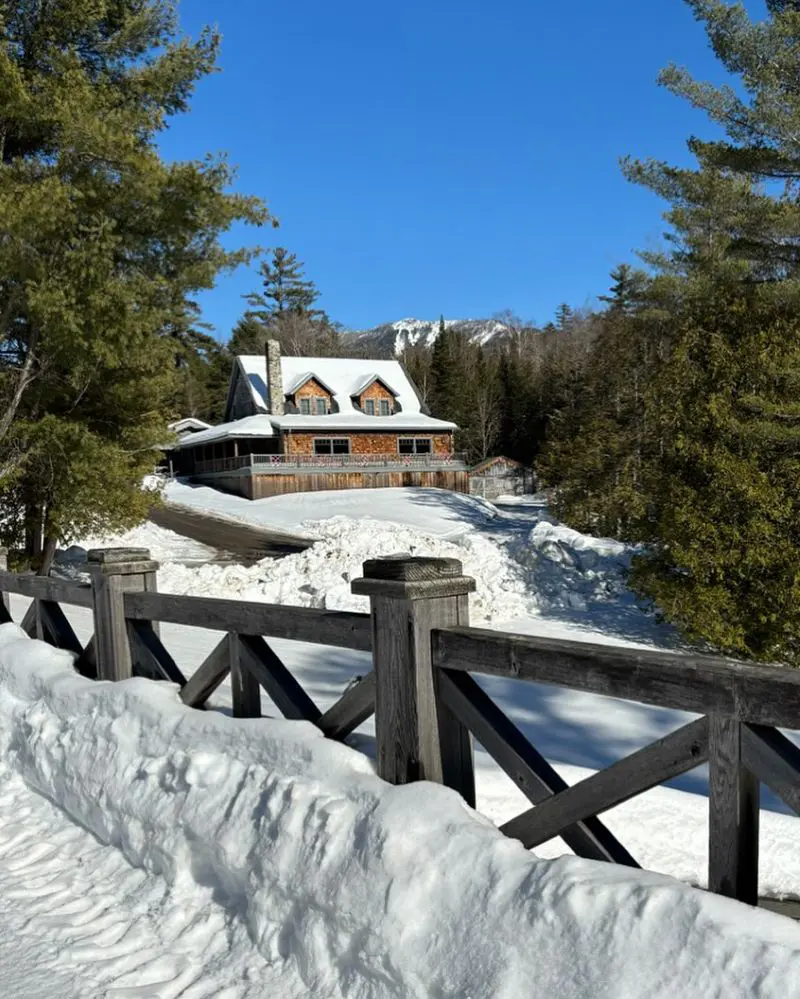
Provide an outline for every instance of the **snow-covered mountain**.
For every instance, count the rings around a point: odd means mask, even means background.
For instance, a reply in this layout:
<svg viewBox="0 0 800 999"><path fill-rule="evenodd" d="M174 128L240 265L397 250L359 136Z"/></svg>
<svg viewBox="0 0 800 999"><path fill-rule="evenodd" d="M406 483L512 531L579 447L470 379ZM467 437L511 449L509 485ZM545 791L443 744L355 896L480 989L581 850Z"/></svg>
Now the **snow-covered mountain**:
<svg viewBox="0 0 800 999"><path fill-rule="evenodd" d="M367 351L375 357L388 357L400 355L406 347L417 345L432 346L437 339L439 328L439 320L423 320L409 318L390 323L384 324L368 330L346 334L358 347ZM493 341L502 341L509 333L509 328L497 319L468 319L464 320L445 320L445 325L448 329L454 328L471 342L483 345Z"/></svg>

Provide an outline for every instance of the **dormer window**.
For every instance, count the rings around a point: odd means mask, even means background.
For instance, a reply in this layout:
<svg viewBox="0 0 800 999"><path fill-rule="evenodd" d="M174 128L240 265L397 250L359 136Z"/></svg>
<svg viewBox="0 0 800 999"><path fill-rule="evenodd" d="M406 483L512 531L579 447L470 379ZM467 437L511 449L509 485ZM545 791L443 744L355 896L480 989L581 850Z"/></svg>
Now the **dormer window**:
<svg viewBox="0 0 800 999"><path fill-rule="evenodd" d="M327 415L328 411L328 403L326 397L319 396L315 398L315 409L316 415Z"/></svg>
<svg viewBox="0 0 800 999"><path fill-rule="evenodd" d="M375 416L375 399L368 399L364 401L364 411L366 415Z"/></svg>
<svg viewBox="0 0 800 999"><path fill-rule="evenodd" d="M387 416L391 415L390 402L386 399L380 399L380 416Z"/></svg>
<svg viewBox="0 0 800 999"><path fill-rule="evenodd" d="M304 397L299 399L299 410L301 415L311 415L311 401L310 397Z"/></svg>

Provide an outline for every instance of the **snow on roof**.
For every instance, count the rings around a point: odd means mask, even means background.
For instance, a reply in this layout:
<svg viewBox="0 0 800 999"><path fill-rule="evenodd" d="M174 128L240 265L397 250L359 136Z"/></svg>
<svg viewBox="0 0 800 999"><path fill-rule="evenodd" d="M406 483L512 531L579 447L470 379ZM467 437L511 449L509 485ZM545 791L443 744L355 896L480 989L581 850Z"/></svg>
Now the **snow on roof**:
<svg viewBox="0 0 800 999"><path fill-rule="evenodd" d="M284 394L291 394L311 375L331 392L338 406L339 415L364 415L353 404L353 396L357 395L376 379L381 380L393 393L405 417L421 413L421 403L413 386L399 361L352 358L323 358L282 356L281 363ZM254 402L261 411L268 409L266 360L265 355L240 355L237 360L249 383ZM368 426L375 426L376 417L368 417ZM442 428L452 428L452 424L442 424Z"/></svg>
<svg viewBox="0 0 800 999"><path fill-rule="evenodd" d="M208 430L190 435L179 442L177 448L192 447L242 437L274 437L278 431L306 431L324 434L370 430L376 431L418 433L448 433L456 428L454 424L417 413L399 413L384 417L368 416L358 411L342 414L331 414L323 416L303 415L273 416L262 414L219 425Z"/></svg>
<svg viewBox="0 0 800 999"><path fill-rule="evenodd" d="M333 395L335 391L328 385L316 374L312 371L307 371L302 374L292 382L288 388L285 388L285 395L293 395L309 381L313 379L324 389Z"/></svg>
<svg viewBox="0 0 800 999"><path fill-rule="evenodd" d="M376 381L380 381L388 391L389 391L396 397L397 393L383 378L376 374L367 377L364 382L359 385L351 392L351 396L359 396Z"/></svg>
<svg viewBox="0 0 800 999"><path fill-rule="evenodd" d="M184 430L195 430L199 431L211 428L212 425L200 419L192 417L187 417L168 424L168 430L178 433Z"/></svg>
<svg viewBox="0 0 800 999"><path fill-rule="evenodd" d="M324 416L292 415L267 417L275 427L284 430L306 430L321 431L344 430L412 431L422 431L448 433L456 428L455 424L418 413L398 413L385 417L367 415L358 410L351 410L350 412L329 414Z"/></svg>
<svg viewBox="0 0 800 999"><path fill-rule="evenodd" d="M265 415L257 415L212 427L208 430L192 434L181 440L177 446L180 448L196 446L234 438L251 436L258 437L275 436L275 431L269 417Z"/></svg>

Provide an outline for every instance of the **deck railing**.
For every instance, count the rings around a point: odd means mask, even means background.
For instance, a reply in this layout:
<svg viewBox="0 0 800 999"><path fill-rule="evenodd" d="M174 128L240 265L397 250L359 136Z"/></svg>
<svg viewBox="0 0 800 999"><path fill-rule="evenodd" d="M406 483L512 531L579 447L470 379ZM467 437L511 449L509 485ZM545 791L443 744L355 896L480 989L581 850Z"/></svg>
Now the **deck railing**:
<svg viewBox="0 0 800 999"><path fill-rule="evenodd" d="M794 812L800 814L800 749L778 729L800 729L800 672L702 655L687 655L531 637L469 628L469 594L476 588L457 560L400 556L365 562L363 577L352 582L353 592L370 596L370 615L157 593L156 566L145 549L90 552L91 586L5 572L5 557L0 550L0 623L11 620L9 592L33 598L21 625L29 634L74 653L77 670L88 677L117 681L137 674L178 684L184 703L200 709L229 673L236 717L260 717L262 686L285 717L313 722L329 737L342 739L375 712L378 775L396 785L425 779L449 785L474 806L473 736L522 790L533 806L501 827L502 832L532 848L559 835L579 856L633 866L637 861L597 816L652 787L709 762L709 889L755 905L758 895L759 781L771 788ZM472 674L490 675L601 694L699 714L697 719L570 787L478 684ZM372 652L373 670L349 684L335 704L323 713L268 644L275 637ZM215 649L187 680L160 639L158 621L226 632ZM61 603L93 608L94 636L83 648L62 609Z"/></svg>
<svg viewBox="0 0 800 999"><path fill-rule="evenodd" d="M337 469L350 470L386 470L401 471L405 470L466 469L466 464L463 454L423 454L405 455L392 453L373 455L362 454L302 455L254 455L204 460L195 463L195 474L206 474L248 469L258 474L283 473L300 470L324 472Z"/></svg>

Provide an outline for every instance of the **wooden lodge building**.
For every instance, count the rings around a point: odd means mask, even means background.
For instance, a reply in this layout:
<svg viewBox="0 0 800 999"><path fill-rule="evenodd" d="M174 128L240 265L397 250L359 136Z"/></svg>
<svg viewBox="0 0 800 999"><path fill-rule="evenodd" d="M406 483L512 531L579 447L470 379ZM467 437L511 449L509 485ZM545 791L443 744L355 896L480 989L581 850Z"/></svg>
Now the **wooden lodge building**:
<svg viewBox="0 0 800 999"><path fill-rule="evenodd" d="M333 489L430 486L464 492L469 489L466 467L453 453L454 424L430 417L400 361L282 356L278 342L269 341L264 356L238 356L234 363L223 424L191 434L179 441L171 456L173 473L252 499L287 493Z"/></svg>

